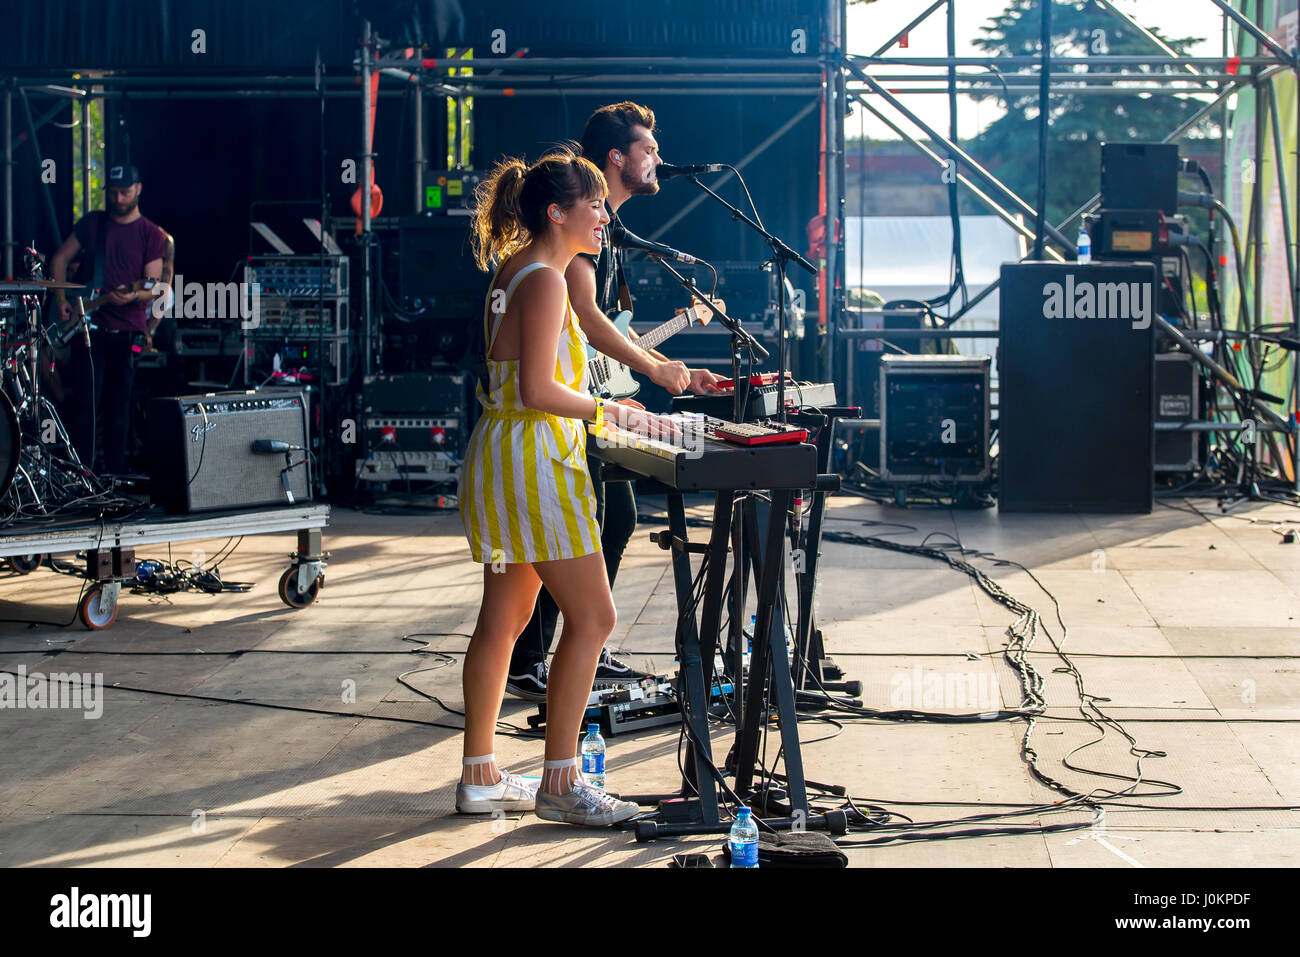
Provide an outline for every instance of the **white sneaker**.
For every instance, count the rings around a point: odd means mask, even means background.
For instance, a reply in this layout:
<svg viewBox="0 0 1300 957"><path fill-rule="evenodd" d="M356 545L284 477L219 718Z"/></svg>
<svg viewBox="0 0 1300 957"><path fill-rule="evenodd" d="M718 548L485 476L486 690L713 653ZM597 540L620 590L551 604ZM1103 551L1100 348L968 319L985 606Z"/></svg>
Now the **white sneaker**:
<svg viewBox="0 0 1300 957"><path fill-rule="evenodd" d="M588 826L611 826L627 820L636 815L640 809L637 804L616 799L598 787L576 781L572 791L567 794L555 794L541 790L537 791L535 813L542 820Z"/></svg>
<svg viewBox="0 0 1300 957"><path fill-rule="evenodd" d="M492 785L472 785L461 783L457 784L456 799L457 812L465 814L484 814L496 811L534 811L538 784L513 774L502 772L501 780Z"/></svg>

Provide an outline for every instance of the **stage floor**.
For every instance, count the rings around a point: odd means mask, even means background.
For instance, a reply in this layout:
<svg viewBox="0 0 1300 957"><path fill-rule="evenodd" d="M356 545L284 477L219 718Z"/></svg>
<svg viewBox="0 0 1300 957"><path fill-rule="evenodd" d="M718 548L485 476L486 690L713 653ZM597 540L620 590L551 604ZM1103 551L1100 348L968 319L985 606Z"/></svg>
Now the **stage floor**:
<svg viewBox="0 0 1300 957"><path fill-rule="evenodd" d="M637 844L630 832L582 830L515 814L499 820L459 817L452 809L461 756L459 733L421 723L460 721L398 680L461 709L460 664L480 597L481 568L469 561L457 513L373 514L334 508L324 545L333 554L319 602L298 612L281 605L275 587L291 542L249 537L221 567L223 578L258 583L248 594L123 596L116 626L102 633L0 623L0 670L103 674L102 716L71 709L4 710L0 767L0 866L662 866L681 851L717 852L722 837ZM1222 517L1209 499L1171 501L1148 516L999 515L996 511L899 510L836 497L826 528L937 546L959 537L972 561L1012 595L1039 611L1056 642L1062 638L1052 601L1025 571L987 556L1023 564L1057 598L1084 688L1147 749L1168 754L1143 760L1143 808L1111 809L1103 825L1078 831L893 843L847 850L852 866L1234 867L1299 864L1300 792L1300 544L1284 544L1273 523L1300 520L1300 509L1254 505ZM1012 615L963 574L931 559L830 541L823 548L818 610L831 656L864 687L864 705L968 713L1019 704L1018 679L1000 656ZM806 774L920 821L945 820L989 809L960 803L1048 804L1060 796L1033 780L1019 754L1024 720L957 724L860 721L801 723ZM638 668L671 671L675 602L667 557L645 534L664 523L647 518L629 548L615 591L620 620L610 645ZM1062 759L1098 734L1079 720L1076 684L1043 635L1030 658L1044 677L1049 716L1036 722L1033 741L1042 771L1078 790L1125 787L1127 782L1070 771ZM607 740L611 790L663 793L677 788L677 728L670 726ZM0 575L0 616L69 621L82 582L42 568L30 576ZM1134 773L1128 743L1112 728L1098 746L1074 754L1070 763L1123 775ZM511 771L540 774L542 742L499 735L496 755ZM501 718L522 728L535 705L507 697ZM1059 824L1091 820L1076 810L1007 822ZM716 724L714 754L726 755L732 728ZM224 540L183 546L193 548L215 556Z"/></svg>

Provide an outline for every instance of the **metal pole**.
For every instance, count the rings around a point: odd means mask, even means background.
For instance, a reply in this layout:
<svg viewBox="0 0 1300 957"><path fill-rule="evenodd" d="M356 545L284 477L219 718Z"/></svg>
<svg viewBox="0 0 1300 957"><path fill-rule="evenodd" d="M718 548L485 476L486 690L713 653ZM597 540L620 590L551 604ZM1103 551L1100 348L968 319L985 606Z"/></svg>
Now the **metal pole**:
<svg viewBox="0 0 1300 957"><path fill-rule="evenodd" d="M827 153L826 157L827 211L825 244L826 254L827 330L824 354L823 381L833 381L835 333L838 328L844 290L843 190L846 171L846 158L844 146L844 115L846 78L843 65L847 0L828 0L829 43L830 49L827 64ZM778 290L778 295L784 296L784 290Z"/></svg>
<svg viewBox="0 0 1300 957"><path fill-rule="evenodd" d="M360 195L362 230L360 238L363 258L363 279L362 288L364 369L366 375L372 374L373 352L372 321L370 192L373 161L371 142L372 135L370 101L371 59L371 24L368 20L363 22L361 99L362 111L362 161Z"/></svg>
<svg viewBox="0 0 1300 957"><path fill-rule="evenodd" d="M1117 17L1123 20L1126 24L1175 61L1180 61L1182 56L1156 34L1116 7L1108 0L1094 0L1100 5ZM1178 65L1192 75L1200 76L1200 72L1195 67L1180 63Z"/></svg>
<svg viewBox="0 0 1300 957"><path fill-rule="evenodd" d="M1296 65L1296 59L1246 17L1230 6L1226 0L1211 0L1214 4L1222 9L1226 15L1236 22L1260 44L1266 47L1285 63L1293 67ZM1257 15L1262 21L1262 0L1256 5Z"/></svg>
<svg viewBox="0 0 1300 957"><path fill-rule="evenodd" d="M951 0L936 0L928 8L909 23L872 54L874 58L882 55L896 43L927 18L944 3L948 3L951 17ZM950 47L949 53L950 57L955 55L955 51Z"/></svg>
<svg viewBox="0 0 1300 957"><path fill-rule="evenodd" d="M12 175L13 162L12 97L13 82L11 78L5 85L3 114L4 136L4 165L3 186L4 208L4 278L13 278L14 274L13 264L14 230Z"/></svg>
<svg viewBox="0 0 1300 957"><path fill-rule="evenodd" d="M875 94L880 96L938 145L952 152L987 185L991 187L1027 217L1036 217L1037 213L1032 207L985 169L965 151L929 126L872 78L850 61L846 66L869 86ZM1075 251L1074 243L1056 228L1045 225L1045 232L1071 254Z"/></svg>
<svg viewBox="0 0 1300 957"><path fill-rule="evenodd" d="M965 186L976 199L1025 238L1031 240L1035 237L1033 230L1020 219L1000 205L983 191L965 174L957 173L957 182ZM861 97L856 97L857 103L872 113L905 141L940 167L946 167L947 160L900 127ZM1054 248L1048 247L1045 250L1046 255L1059 261L1065 260Z"/></svg>
<svg viewBox="0 0 1300 957"><path fill-rule="evenodd" d="M1292 292L1291 313L1291 322L1294 326L1297 321L1294 298L1296 287L1295 245L1289 201L1290 192L1286 166L1286 158L1282 143L1275 85L1275 81L1270 81L1266 86L1268 97L1276 175L1280 193L1280 207L1284 238L1284 251L1289 281L1289 287Z"/></svg>
<svg viewBox="0 0 1300 957"><path fill-rule="evenodd" d="M1300 356L1292 356L1292 409L1291 424L1300 424ZM1300 431L1291 435L1291 453L1294 490L1300 494ZM1295 78L1296 134L1300 138L1300 62L1292 69ZM1295 227L1300 230L1300 155L1297 155L1295 210ZM1300 326L1300 285L1292 284L1292 318L1294 323ZM1300 267L1300 248L1296 252L1297 266ZM1287 197L1283 196L1281 200L1284 205L1287 201Z"/></svg>
<svg viewBox="0 0 1300 957"><path fill-rule="evenodd" d="M1189 129L1220 106L1233 93L1247 81L1243 81L1222 91L1218 97L1185 121L1161 142L1168 143L1177 140ZM1057 230L1063 229L1080 216L1094 207L1100 201L1100 194L1095 194L1091 199L1077 209L1068 217L1056 226ZM1000 278L994 280L977 298L949 319L949 323L954 322L971 309L975 304L997 288L1000 283ZM1275 66L1260 76L1271 75L1282 68Z"/></svg>
<svg viewBox="0 0 1300 957"><path fill-rule="evenodd" d="M912 67L943 69L950 65L988 68L992 66L1007 71L1020 67L1035 68L1040 65L1041 57L1038 53L1029 55L985 57L892 57L853 55L846 58L857 65ZM1080 66L1143 66L1164 67L1172 64L1166 56L1108 55L1075 56L1056 58L1057 62ZM1241 57L1240 67L1280 65L1290 68L1293 60L1288 56L1284 57L1258 55ZM1221 68L1225 65L1220 57L1180 57L1177 65L1213 68ZM534 63L538 61L516 61ZM1144 77L1151 74L1137 74Z"/></svg>
<svg viewBox="0 0 1300 957"><path fill-rule="evenodd" d="M1262 323L1262 291L1264 240L1263 231L1264 227L1263 208L1264 199L1263 182L1265 107L1262 88L1258 75L1258 68L1252 68L1252 75L1254 99L1254 166L1255 174L1252 192L1251 231L1253 235L1252 299L1254 323L1256 330ZM1256 17L1262 21L1263 0L1255 0Z"/></svg>
<svg viewBox="0 0 1300 957"><path fill-rule="evenodd" d="M424 148L422 87L417 84L413 91L413 211L417 213L423 209L424 199L423 177L425 160Z"/></svg>
<svg viewBox="0 0 1300 957"><path fill-rule="evenodd" d="M30 102L25 89L20 89L19 94L22 102L31 148L36 157L36 167L41 184L40 191L44 199L44 204L55 242L61 242L62 234L52 195L52 191L49 184L43 181L44 158L41 152L36 127L30 106Z"/></svg>
<svg viewBox="0 0 1300 957"><path fill-rule="evenodd" d="M1225 104L1228 98L1249 82L1244 78L1220 92L1216 99L1207 104L1186 120L1160 142L1168 144L1175 141L1216 109ZM1066 228L1076 219L1096 206L1100 199L1100 193L1096 193L1057 226L1058 230ZM1275 73L1282 68L1276 67L1264 72L1261 77ZM1226 122L1222 128L1226 129Z"/></svg>
<svg viewBox="0 0 1300 957"><path fill-rule="evenodd" d="M1047 140L1049 128L1050 97L1051 19L1052 0L1039 0L1041 8L1041 59L1038 102L1039 115L1038 130L1039 135L1038 150L1037 208L1033 256L1035 260L1043 260L1047 186Z"/></svg>
<svg viewBox="0 0 1300 957"><path fill-rule="evenodd" d="M91 167L90 152L91 148L90 127L90 96L82 97L80 105L81 109L81 138L82 156L81 173L83 204L82 215L90 211L92 202L91 191Z"/></svg>

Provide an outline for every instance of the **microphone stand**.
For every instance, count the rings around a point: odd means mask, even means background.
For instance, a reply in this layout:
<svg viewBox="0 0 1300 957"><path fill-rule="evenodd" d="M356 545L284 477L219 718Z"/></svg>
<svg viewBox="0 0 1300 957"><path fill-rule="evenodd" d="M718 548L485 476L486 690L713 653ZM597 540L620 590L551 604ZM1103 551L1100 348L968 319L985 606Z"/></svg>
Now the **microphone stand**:
<svg viewBox="0 0 1300 957"><path fill-rule="evenodd" d="M740 221L761 235L772 251L772 257L760 268L776 267L778 296L778 344L777 405L782 425L787 424L788 418L785 403L785 379L787 368L786 346L787 342L786 322L785 283L788 263L795 262L814 277L818 271L808 260L740 209L703 184L695 175L686 175L687 180L730 212L733 221ZM746 554L746 539L761 527L756 505L751 499L747 504L746 521L735 521L734 561L736 569L745 569L750 566ZM730 639L735 642L734 653L738 661L741 653L743 628L742 621L746 573L742 570L739 587L733 590ZM774 637L775 629L770 616L764 615L760 606L759 619L769 619L768 635L753 635L755 649L763 642L771 646L771 661L778 654L785 654L785 645ZM734 404L734 421L745 422L741 396L738 351L733 344L733 381L736 385ZM743 729L738 728L733 754L740 761L749 759L749 751L742 747ZM778 572L778 604L784 605L784 565ZM743 775L747 781L752 769L739 767L739 762L736 768L738 781ZM765 680L755 684L751 674L750 689L761 688L770 693ZM801 780L798 790L802 792L802 769L797 767L791 772ZM741 685L740 669L737 665L736 686ZM757 580L761 584L763 579L758 577L758 565L753 565ZM775 669L772 680L778 680L779 669ZM765 569L766 574L772 574L775 569ZM774 534L774 530L769 528L768 535ZM763 356L768 354L758 346ZM731 324L727 323L729 329L735 330Z"/></svg>
<svg viewBox="0 0 1300 957"><path fill-rule="evenodd" d="M665 256L649 252L647 256L668 272L687 292L693 302L698 301L705 305L716 319L731 332L731 352L734 388L733 401L733 422L744 422L740 369L740 355L743 350L748 350L760 360L768 358L770 354L742 325L740 321L728 315L701 292L693 278L686 278L668 263Z"/></svg>
<svg viewBox="0 0 1300 957"><path fill-rule="evenodd" d="M785 404L786 342L785 284L787 264L793 261L811 274L816 276L817 270L809 261L734 205L730 203L704 184L694 175L686 175L685 179L730 211L732 220L742 222L761 235L774 254L761 268L775 265L777 270L778 306L778 355L777 404L782 425L786 424L787 418ZM738 414L735 421L743 421Z"/></svg>

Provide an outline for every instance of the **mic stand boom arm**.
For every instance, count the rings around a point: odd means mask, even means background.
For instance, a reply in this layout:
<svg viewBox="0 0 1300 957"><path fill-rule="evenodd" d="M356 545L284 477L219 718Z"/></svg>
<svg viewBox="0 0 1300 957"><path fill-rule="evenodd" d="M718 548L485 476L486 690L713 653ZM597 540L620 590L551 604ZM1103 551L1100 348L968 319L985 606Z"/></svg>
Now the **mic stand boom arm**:
<svg viewBox="0 0 1300 957"><path fill-rule="evenodd" d="M729 316L700 291L693 278L688 279L665 261L665 257L648 252L647 256L673 276L687 292L693 302L697 300L710 310L714 318L731 332L732 342L731 348L734 390L733 399L733 422L744 422L742 411L743 401L739 365L741 349L747 349L761 360L771 355L741 324L739 320Z"/></svg>
<svg viewBox="0 0 1300 957"><path fill-rule="evenodd" d="M760 224L698 180L695 175L687 175L686 179L731 212L731 219L742 222L761 235L772 249L773 257L764 266L775 264L777 270L778 326L777 408L782 424L786 422L785 396L786 352L785 286L787 264L793 261L815 277L817 269L805 258Z"/></svg>

